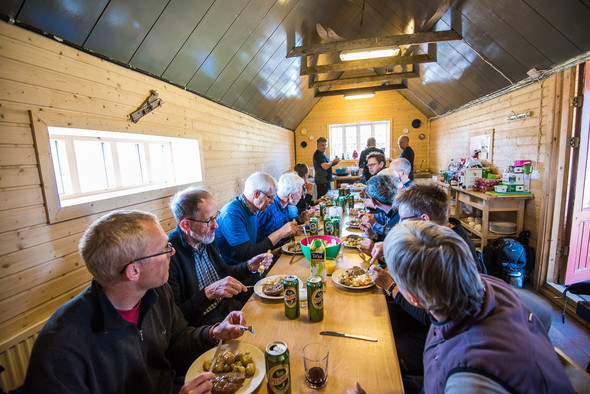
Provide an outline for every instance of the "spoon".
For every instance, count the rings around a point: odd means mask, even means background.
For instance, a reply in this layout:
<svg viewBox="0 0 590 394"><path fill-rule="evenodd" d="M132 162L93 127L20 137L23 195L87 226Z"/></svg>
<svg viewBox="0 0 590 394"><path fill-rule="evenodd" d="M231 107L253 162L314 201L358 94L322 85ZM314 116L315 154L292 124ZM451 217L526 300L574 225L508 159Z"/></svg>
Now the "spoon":
<svg viewBox="0 0 590 394"><path fill-rule="evenodd" d="M238 325L238 328L245 331L250 331L254 336L256 339L256 334L254 330L252 325L249 325L248 327L240 325Z"/></svg>
<svg viewBox="0 0 590 394"><path fill-rule="evenodd" d="M307 242L307 246L311 246L309 242L309 241L305 227L304 225L303 228L303 229L305 237Z"/></svg>

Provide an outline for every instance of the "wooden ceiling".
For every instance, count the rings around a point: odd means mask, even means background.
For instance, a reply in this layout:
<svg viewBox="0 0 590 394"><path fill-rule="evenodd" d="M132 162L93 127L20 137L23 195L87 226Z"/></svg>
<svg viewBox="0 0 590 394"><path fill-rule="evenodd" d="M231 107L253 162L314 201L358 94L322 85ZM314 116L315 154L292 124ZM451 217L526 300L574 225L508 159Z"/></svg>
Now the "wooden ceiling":
<svg viewBox="0 0 590 394"><path fill-rule="evenodd" d="M583 59L590 49L590 0L232 0L3 0L0 4L0 15L10 22L59 39L70 45L169 82L229 107L292 130L301 122L321 97L363 90L370 91L397 90L428 117L440 115L527 78L529 69L548 70L570 59ZM338 57L340 51L367 46L381 46L399 44L402 52L395 57L368 61L341 62Z"/></svg>

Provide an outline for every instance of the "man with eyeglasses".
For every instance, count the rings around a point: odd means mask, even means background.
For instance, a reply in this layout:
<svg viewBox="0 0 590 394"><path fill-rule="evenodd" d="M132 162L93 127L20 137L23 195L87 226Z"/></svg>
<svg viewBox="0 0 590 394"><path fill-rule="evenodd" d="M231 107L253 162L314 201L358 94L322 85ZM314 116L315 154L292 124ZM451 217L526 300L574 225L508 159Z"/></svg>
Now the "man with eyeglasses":
<svg viewBox="0 0 590 394"><path fill-rule="evenodd" d="M241 309L250 295L245 285L252 285L262 277L257 271L262 264L266 269L272 264L272 257L268 258L265 252L247 261L230 266L225 263L215 243L215 233L219 226L216 220L219 215L216 204L211 194L204 189L189 187L175 194L171 199L170 208L177 222L177 227L168 235L169 241L177 252L171 257L169 283L173 293L175 302L180 308L189 324L196 326L220 322L229 312Z"/></svg>
<svg viewBox="0 0 590 394"><path fill-rule="evenodd" d="M368 180L372 177L376 175L385 168L386 162L385 155L380 152L371 152L367 157L367 166L370 176Z"/></svg>
<svg viewBox="0 0 590 394"><path fill-rule="evenodd" d="M221 340L230 340L240 337L243 332L236 324L246 324L243 312L232 312L217 326L190 327L173 301L172 291L167 283L170 258L175 253L155 215L140 211L114 211L100 218L89 227L80 240L79 251L93 277L90 286L79 295L59 308L44 326L34 344L23 389L24 393L206 393L211 391L214 373L202 373L185 384L183 376L190 365L198 356Z"/></svg>
<svg viewBox="0 0 590 394"><path fill-rule="evenodd" d="M259 212L267 209L274 201L277 182L270 174L262 172L255 172L246 179L243 193L225 205L221 210L218 220L219 227L215 233L215 241L225 262L230 265L235 265L248 260L257 255L273 249L281 239L295 235L299 230L299 225L290 221L261 240L257 242L257 216Z"/></svg>

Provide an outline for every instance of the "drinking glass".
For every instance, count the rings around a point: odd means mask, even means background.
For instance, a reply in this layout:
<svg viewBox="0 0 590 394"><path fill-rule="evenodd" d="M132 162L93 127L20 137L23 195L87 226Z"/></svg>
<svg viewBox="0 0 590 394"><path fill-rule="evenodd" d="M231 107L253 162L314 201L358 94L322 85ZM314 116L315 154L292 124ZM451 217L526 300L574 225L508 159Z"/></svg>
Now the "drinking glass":
<svg viewBox="0 0 590 394"><path fill-rule="evenodd" d="M312 343L305 346L302 353L303 357L305 372L305 381L308 386L315 389L320 388L326 385L328 378L328 361L329 351L327 347L320 343Z"/></svg>

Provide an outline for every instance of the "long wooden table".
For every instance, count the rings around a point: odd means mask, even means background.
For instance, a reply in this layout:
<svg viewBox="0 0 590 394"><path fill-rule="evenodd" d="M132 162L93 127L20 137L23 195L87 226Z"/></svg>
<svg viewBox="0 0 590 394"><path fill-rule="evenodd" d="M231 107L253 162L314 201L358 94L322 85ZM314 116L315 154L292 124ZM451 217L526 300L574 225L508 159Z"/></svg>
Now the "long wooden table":
<svg viewBox="0 0 590 394"><path fill-rule="evenodd" d="M292 393L311 393L315 391L305 384L302 348L309 343L318 342L325 344L329 349L328 383L321 391L332 393L345 393L347 388L353 388L355 381L359 381L367 393L392 393L403 392L401 377L386 301L383 291L375 287L363 290L350 290L337 287L328 276L324 298L324 320L320 322L310 322L307 308L301 308L301 314L299 318L291 320L285 316L283 302L266 300L254 294L243 308L248 324L253 324L257 337L245 335L239 340L256 345L263 351L268 343L274 340L281 340L287 343L290 355L291 377ZM278 275L295 274L304 282L310 275L309 261L302 255L297 255L292 265L288 263L292 255L283 254L267 275ZM336 269L359 265L366 269L368 263L363 263L356 249L344 248L344 254ZM370 342L361 340L337 337L321 336L319 331L330 330L378 338L378 342ZM263 381L257 393L267 393L266 383Z"/></svg>

